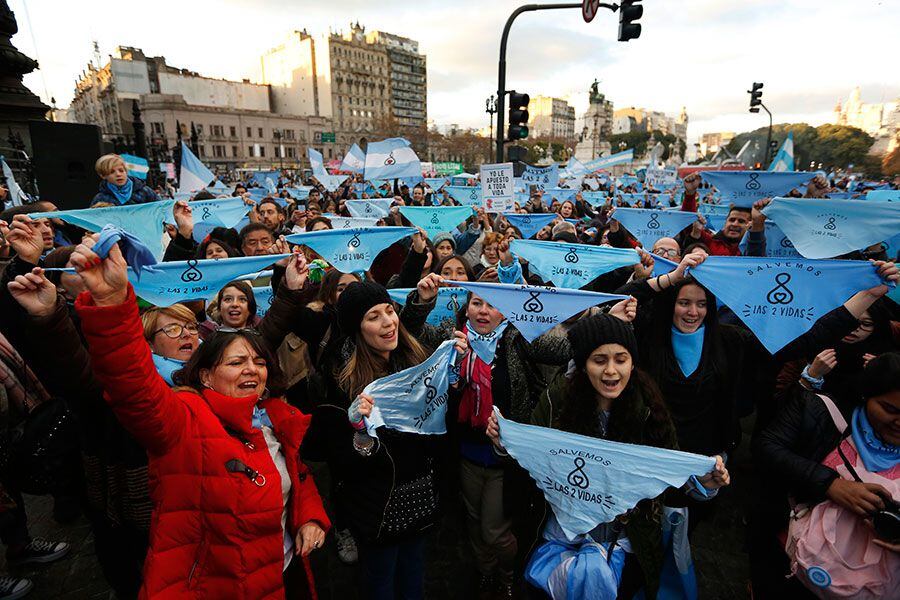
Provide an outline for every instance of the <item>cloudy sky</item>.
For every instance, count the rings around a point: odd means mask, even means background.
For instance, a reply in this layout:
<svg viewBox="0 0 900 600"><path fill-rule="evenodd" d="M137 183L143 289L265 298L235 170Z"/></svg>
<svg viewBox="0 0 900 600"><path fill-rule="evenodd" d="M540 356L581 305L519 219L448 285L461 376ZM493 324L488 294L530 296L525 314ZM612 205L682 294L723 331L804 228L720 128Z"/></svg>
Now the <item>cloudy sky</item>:
<svg viewBox="0 0 900 600"><path fill-rule="evenodd" d="M690 117L689 138L696 139L702 132L748 130L766 124L764 115L748 115L746 91L753 81L765 81L764 100L779 122L806 122L815 125L829 121L835 102L860 85L864 101L879 102L900 96L900 72L897 68L897 34L900 18L895 0L728 0L682 0L646 3L641 37L628 43L616 43L617 15L604 10L588 25L577 9L524 14L517 19L510 37L507 88L569 99L580 115L587 107L587 90L595 77L616 108L636 106L677 114L684 105ZM194 0L117 3L95 0L62 3L48 0L9 0L21 30L12 40L21 51L39 59L41 70L26 77L26 84L46 101L53 95L61 108L69 104L78 74L92 58L92 40L97 40L103 60L119 45L139 46L149 55L164 55L169 64L197 71L207 76L235 79L258 76L260 55L292 30L305 28L312 33L348 28L350 21L418 40L428 60L428 113L437 124L482 127L488 124L483 102L496 88L499 37L508 14L523 0L380 0L330 0Z"/></svg>

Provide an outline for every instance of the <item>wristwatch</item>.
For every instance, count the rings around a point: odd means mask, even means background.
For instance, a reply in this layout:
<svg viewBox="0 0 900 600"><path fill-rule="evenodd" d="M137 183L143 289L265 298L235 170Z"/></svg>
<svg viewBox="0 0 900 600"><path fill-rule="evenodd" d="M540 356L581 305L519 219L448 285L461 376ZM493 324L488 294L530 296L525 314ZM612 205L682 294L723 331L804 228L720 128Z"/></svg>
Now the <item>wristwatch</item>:
<svg viewBox="0 0 900 600"><path fill-rule="evenodd" d="M801 378L807 382L813 389L820 390L824 384L824 377L816 378L812 377L809 373L810 364L808 364L804 369L801 374Z"/></svg>

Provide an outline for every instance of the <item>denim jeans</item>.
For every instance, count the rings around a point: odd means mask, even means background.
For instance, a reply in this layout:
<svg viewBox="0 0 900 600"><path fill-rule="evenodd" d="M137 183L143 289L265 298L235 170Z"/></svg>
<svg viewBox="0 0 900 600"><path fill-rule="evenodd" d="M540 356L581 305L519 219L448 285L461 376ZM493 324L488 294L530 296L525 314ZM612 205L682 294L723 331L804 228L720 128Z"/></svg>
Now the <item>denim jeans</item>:
<svg viewBox="0 0 900 600"><path fill-rule="evenodd" d="M423 534L410 540L395 544L383 545L358 544L362 580L360 597L375 600L418 600L424 597L424 560L425 538Z"/></svg>

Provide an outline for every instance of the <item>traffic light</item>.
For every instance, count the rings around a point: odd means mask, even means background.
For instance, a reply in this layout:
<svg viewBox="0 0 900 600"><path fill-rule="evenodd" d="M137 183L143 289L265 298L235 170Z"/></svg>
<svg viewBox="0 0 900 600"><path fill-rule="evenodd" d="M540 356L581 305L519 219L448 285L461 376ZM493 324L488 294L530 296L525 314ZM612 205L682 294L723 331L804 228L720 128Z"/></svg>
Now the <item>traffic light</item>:
<svg viewBox="0 0 900 600"><path fill-rule="evenodd" d="M639 38L641 34L641 25L635 22L642 17L643 11L643 6L639 4L640 0L622 0L620 8L618 42L625 42L634 39Z"/></svg>
<svg viewBox="0 0 900 600"><path fill-rule="evenodd" d="M752 90L748 90L748 92L751 96L750 101L750 112L757 113L759 112L759 107L762 103L761 99L762 93L763 83L754 82L752 85Z"/></svg>
<svg viewBox="0 0 900 600"><path fill-rule="evenodd" d="M527 109L530 101L530 96L525 93L518 93L512 90L509 94L509 125L507 138L509 142L527 138L529 133L528 124L529 114Z"/></svg>

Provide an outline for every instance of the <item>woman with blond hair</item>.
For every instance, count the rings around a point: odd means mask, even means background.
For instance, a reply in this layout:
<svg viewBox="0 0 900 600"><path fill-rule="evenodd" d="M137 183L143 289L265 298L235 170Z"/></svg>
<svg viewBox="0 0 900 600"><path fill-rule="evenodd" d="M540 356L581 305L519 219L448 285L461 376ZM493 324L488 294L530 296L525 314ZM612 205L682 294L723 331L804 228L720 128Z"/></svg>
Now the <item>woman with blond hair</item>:
<svg viewBox="0 0 900 600"><path fill-rule="evenodd" d="M160 199L154 190L138 178L128 175L127 168L122 157L116 154L107 154L100 157L95 164L95 169L98 175L102 180L97 193L91 203L91 207L95 207L99 203L107 203L113 206L140 204L156 201Z"/></svg>

